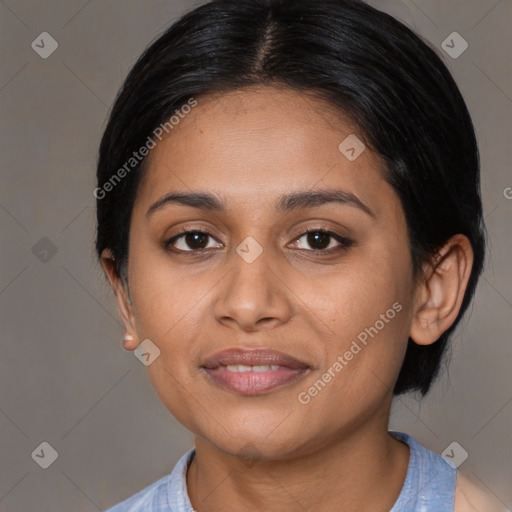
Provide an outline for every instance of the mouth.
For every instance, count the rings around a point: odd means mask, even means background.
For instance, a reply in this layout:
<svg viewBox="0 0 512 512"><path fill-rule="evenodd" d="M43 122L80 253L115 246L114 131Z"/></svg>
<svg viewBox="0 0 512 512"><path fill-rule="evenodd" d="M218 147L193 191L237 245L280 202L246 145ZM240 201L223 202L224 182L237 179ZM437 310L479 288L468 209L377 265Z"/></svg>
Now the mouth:
<svg viewBox="0 0 512 512"><path fill-rule="evenodd" d="M310 366L289 355L278 351L266 349L249 349L233 348L215 354L206 359L201 367L202 371L209 377L210 381L221 387L243 394L252 395L264 393L279 387L293 383L308 373Z"/></svg>

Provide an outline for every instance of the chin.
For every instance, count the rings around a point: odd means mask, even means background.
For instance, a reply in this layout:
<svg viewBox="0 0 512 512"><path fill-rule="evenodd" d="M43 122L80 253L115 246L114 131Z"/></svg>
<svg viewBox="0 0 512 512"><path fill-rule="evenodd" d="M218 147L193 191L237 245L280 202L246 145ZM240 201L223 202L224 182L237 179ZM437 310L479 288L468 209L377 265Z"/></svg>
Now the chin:
<svg viewBox="0 0 512 512"><path fill-rule="evenodd" d="M284 460L292 458L300 453L304 452L305 439L303 433L297 432L292 435L286 431L278 432L275 427L279 422L274 422L272 427L261 429L250 429L233 426L229 429L229 434L223 433L222 437L214 436L199 436L206 440L218 450L228 455L243 459L250 459L254 461L261 460Z"/></svg>

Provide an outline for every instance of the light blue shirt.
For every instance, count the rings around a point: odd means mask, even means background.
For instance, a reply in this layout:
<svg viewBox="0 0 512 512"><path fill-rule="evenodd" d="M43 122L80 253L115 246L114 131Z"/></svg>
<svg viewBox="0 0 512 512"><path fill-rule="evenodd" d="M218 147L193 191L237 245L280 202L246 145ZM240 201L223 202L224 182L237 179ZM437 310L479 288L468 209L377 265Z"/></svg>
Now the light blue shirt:
<svg viewBox="0 0 512 512"><path fill-rule="evenodd" d="M410 449L410 457L406 477L401 492L390 512L453 512L456 477L456 469L437 454L425 448L408 435L400 432L389 432L395 437L407 443ZM186 475L188 467L195 454L195 449L191 449L181 457L170 474L154 482L127 499L110 508L105 512L195 512L188 497L186 482Z"/></svg>

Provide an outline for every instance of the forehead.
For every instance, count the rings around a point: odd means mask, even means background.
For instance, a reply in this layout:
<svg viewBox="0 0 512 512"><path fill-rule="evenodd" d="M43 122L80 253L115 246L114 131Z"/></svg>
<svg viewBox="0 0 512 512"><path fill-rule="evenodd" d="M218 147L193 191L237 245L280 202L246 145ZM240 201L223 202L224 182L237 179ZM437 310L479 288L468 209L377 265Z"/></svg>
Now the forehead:
<svg viewBox="0 0 512 512"><path fill-rule="evenodd" d="M289 89L259 86L220 94L197 97L197 106L184 115L170 133L151 151L145 176L140 186L137 201L146 204L173 190L187 191L208 190L234 201L261 206L261 201L269 201L290 190L310 190L316 187L342 187L365 201L373 202L394 192L382 177L383 162L379 156L367 148L354 161L350 161L339 149L339 145L349 136L362 140L363 136L356 126L341 112L325 101L314 96Z"/></svg>

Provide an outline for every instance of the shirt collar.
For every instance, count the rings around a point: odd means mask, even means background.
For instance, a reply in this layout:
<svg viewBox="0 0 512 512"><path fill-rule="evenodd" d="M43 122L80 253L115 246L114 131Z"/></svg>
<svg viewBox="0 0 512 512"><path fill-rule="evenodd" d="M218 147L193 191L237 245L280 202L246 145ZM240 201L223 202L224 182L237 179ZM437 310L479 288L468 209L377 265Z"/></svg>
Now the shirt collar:
<svg viewBox="0 0 512 512"><path fill-rule="evenodd" d="M188 468L195 454L195 447L184 454L177 462L170 476L167 488L167 498L169 509L175 512L196 512L192 506L187 491L186 476Z"/></svg>

